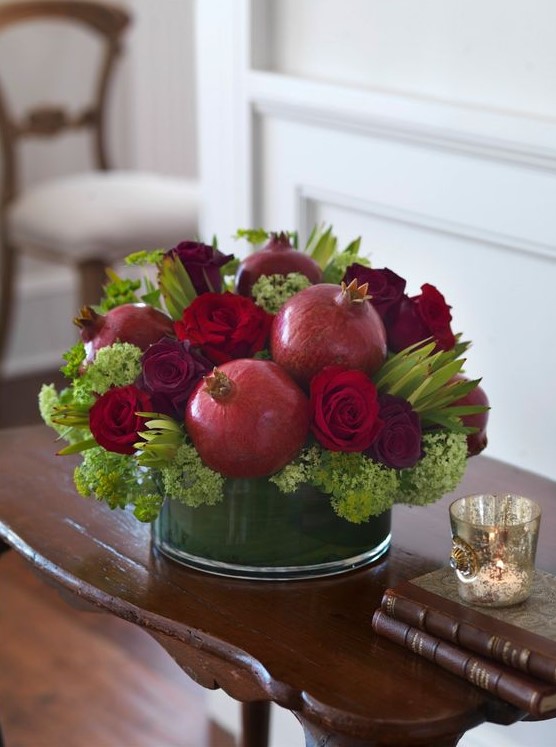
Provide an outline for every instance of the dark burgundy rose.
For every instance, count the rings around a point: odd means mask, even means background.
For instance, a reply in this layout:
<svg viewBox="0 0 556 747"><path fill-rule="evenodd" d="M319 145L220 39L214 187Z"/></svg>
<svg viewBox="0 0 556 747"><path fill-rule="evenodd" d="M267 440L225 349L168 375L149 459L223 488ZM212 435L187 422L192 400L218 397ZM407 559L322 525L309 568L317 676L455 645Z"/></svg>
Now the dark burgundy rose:
<svg viewBox="0 0 556 747"><path fill-rule="evenodd" d="M222 287L220 268L233 258L232 254L226 255L209 245L190 241L184 241L166 253L170 256L179 258L184 266L198 295L210 292L220 292Z"/></svg>
<svg viewBox="0 0 556 747"><path fill-rule="evenodd" d="M407 347L427 338L431 337L430 332L419 314L418 308L413 299L405 295L401 301L397 314L392 318L386 328L388 348L393 352L399 352Z"/></svg>
<svg viewBox="0 0 556 747"><path fill-rule="evenodd" d="M377 436L365 453L374 460L394 469L404 469L413 467L423 456L421 445L421 426L419 416L405 399L383 393L379 398L379 417L383 424Z"/></svg>
<svg viewBox="0 0 556 747"><path fill-rule="evenodd" d="M183 312L182 319L175 322L176 336L181 340L189 340L192 345L199 346L204 354L214 363L218 365L227 361L240 358L250 358L265 348L273 317L254 303L253 299L226 292L222 294L216 293L206 293L197 297Z"/></svg>
<svg viewBox="0 0 556 747"><path fill-rule="evenodd" d="M321 445L332 451L361 452L368 448L375 438L381 426L381 422L378 416L378 404L376 387L364 372L339 366L327 366L313 377L310 383L311 431Z"/></svg>
<svg viewBox="0 0 556 747"><path fill-rule="evenodd" d="M89 414L89 425L92 435L99 445L112 452L131 455L136 451L133 445L138 441L138 431L144 429L145 420L135 414L142 411L149 412L153 409L149 394L132 385L122 387L112 388L98 398L91 408Z"/></svg>
<svg viewBox="0 0 556 747"><path fill-rule="evenodd" d="M455 344L455 339L450 326L451 318L450 309L441 293L433 286L429 284L424 284L420 295L412 297L403 296L397 313L389 322L387 326L388 348L395 353L428 338L435 338L438 349L447 350L452 349Z"/></svg>
<svg viewBox="0 0 556 747"><path fill-rule="evenodd" d="M346 284L357 278L358 284L368 283L368 293L371 297L371 303L384 321L398 308L403 297L406 284L406 281L388 268L374 269L355 263L348 267L343 279Z"/></svg>
<svg viewBox="0 0 556 747"><path fill-rule="evenodd" d="M142 373L139 386L150 394L154 410L182 420L184 416L185 406L193 389L199 380L213 368L213 364L191 345L189 341L179 341L169 338L165 338L149 347L142 357Z"/></svg>
<svg viewBox="0 0 556 747"><path fill-rule="evenodd" d="M450 307L446 302L444 296L432 285L426 284L421 286L422 294L413 298L416 304L421 317L436 340L438 347L444 350L449 350L453 348L455 344L455 338L452 332L450 324L452 319L450 311Z"/></svg>

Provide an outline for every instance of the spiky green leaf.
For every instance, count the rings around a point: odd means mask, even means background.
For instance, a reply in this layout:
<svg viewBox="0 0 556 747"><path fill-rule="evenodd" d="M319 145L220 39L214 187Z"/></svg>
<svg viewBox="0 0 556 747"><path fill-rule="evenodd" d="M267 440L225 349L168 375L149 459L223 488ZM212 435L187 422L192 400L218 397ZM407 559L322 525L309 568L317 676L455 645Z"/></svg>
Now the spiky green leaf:
<svg viewBox="0 0 556 747"><path fill-rule="evenodd" d="M76 443L71 444L58 451L57 454L61 456L65 456L83 452L84 451L98 446L98 444L94 438L90 438Z"/></svg>
<svg viewBox="0 0 556 747"><path fill-rule="evenodd" d="M159 267L159 285L169 313L171 317L175 320L181 319L183 311L197 296L194 286L185 267L179 258L171 255L165 255L162 260Z"/></svg>

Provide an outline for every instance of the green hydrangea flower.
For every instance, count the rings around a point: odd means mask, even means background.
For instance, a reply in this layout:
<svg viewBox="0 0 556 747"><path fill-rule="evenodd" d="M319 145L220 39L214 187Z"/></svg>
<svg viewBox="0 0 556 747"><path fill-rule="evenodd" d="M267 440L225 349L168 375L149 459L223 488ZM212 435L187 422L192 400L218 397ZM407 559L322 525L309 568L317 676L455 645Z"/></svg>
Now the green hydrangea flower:
<svg viewBox="0 0 556 747"><path fill-rule="evenodd" d="M74 402L81 404L92 403L95 395L102 395L112 387L120 387L134 383L141 371L141 361L142 352L140 348L130 343L116 343L97 351L94 361L89 364L82 376L73 382Z"/></svg>
<svg viewBox="0 0 556 747"><path fill-rule="evenodd" d="M122 509L129 505L137 506L136 516L142 520L151 521L157 514L152 510L157 502L159 507L163 501L158 492L154 473L139 468L134 459L129 456L107 451L100 446L84 451L82 463L76 467L74 473L74 482L79 493L86 498L92 496L107 503L113 509Z"/></svg>
<svg viewBox="0 0 556 747"><path fill-rule="evenodd" d="M360 453L331 452L323 450L320 467L316 472L314 484L325 492L330 493L332 506L338 515L354 523L360 523L366 521L372 516L378 515L390 508L399 489L399 480L397 472L372 461Z"/></svg>
<svg viewBox="0 0 556 747"><path fill-rule="evenodd" d="M315 476L316 471L320 464L321 452L320 448L315 445L307 449L304 449L296 459L288 464L281 470L277 473L269 478L269 481L275 483L282 493L290 494L294 493L301 485L308 483L312 483Z"/></svg>
<svg viewBox="0 0 556 747"><path fill-rule="evenodd" d="M158 494L151 494L147 495L142 495L136 498L134 502L134 516L139 520L143 522L151 522L157 518L163 503L163 497Z"/></svg>
<svg viewBox="0 0 556 747"><path fill-rule="evenodd" d="M273 314L277 313L286 301L294 295L311 284L307 277L300 273L294 272L286 275L276 274L262 276L254 283L251 293L255 303L269 313Z"/></svg>
<svg viewBox="0 0 556 747"><path fill-rule="evenodd" d="M410 503L414 505L423 505L435 502L447 493L452 492L462 479L467 463L467 443L465 434L439 431L438 432L425 434L423 438L423 448L426 455L412 469L401 471L400 492L396 500L400 503Z"/></svg>
<svg viewBox="0 0 556 747"><path fill-rule="evenodd" d="M39 412L46 425L54 429L58 435L70 444L76 444L85 440L90 437L90 432L88 428L82 427L74 427L56 422L52 419L56 416L55 409L67 405L71 405L73 398L72 390L69 387L58 392L53 384L43 384L39 392L38 399Z"/></svg>
<svg viewBox="0 0 556 747"><path fill-rule="evenodd" d="M60 432L60 427L52 421L53 409L60 405L60 398L54 384L43 384L39 392L38 401L40 415L46 425Z"/></svg>
<svg viewBox="0 0 556 747"><path fill-rule="evenodd" d="M399 489L399 480L397 471L373 462L362 454L356 453L332 452L315 445L302 452L299 457L269 479L284 493L293 493L304 484L309 484L330 495L331 504L337 514L351 522L358 523L364 522L390 508Z"/></svg>
<svg viewBox="0 0 556 747"><path fill-rule="evenodd" d="M180 446L172 463L160 470L165 495L172 499L182 502L186 505L193 507L201 505L214 505L223 499L224 478L218 473L205 466L193 446L188 444Z"/></svg>

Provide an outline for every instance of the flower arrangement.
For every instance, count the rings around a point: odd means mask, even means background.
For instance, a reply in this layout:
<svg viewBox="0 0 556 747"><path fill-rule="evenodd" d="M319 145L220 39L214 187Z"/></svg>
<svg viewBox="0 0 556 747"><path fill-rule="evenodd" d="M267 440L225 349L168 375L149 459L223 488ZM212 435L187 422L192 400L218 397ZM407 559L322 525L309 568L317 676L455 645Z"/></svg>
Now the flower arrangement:
<svg viewBox="0 0 556 747"><path fill-rule="evenodd" d="M308 484L327 494L336 513L350 522L363 522L391 508L394 503L425 504L454 489L463 475L467 457L484 449L488 402L477 380L469 380L462 374L468 344L452 332L450 307L435 286L424 284L419 295L407 295L406 281L390 269L373 267L360 253L359 238L341 251L331 228L315 227L304 249L298 249L296 234L241 230L236 237L262 246L241 261L213 245L184 241L173 249L131 254L126 263L140 268L140 280L121 278L111 269L100 305L83 309L75 320L82 339L64 355L68 387L59 392L51 385L43 385L39 398L42 417L68 443L59 454L83 453L73 477L79 494L106 501L111 508L131 507L139 521L153 521L166 497L193 507L222 500L224 481L235 478L266 478L287 495Z"/></svg>

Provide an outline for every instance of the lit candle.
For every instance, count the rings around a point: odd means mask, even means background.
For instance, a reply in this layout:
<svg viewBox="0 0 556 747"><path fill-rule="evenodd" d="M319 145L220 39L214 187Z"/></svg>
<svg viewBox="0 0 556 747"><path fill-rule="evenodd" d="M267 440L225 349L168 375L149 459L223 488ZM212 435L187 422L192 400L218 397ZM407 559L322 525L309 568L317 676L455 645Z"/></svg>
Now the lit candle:
<svg viewBox="0 0 556 747"><path fill-rule="evenodd" d="M521 496L480 494L459 499L450 505L450 517L452 530L454 567L456 571L459 595L469 603L490 606L506 606L524 601L529 594L534 573L534 562L540 518L540 509L534 501Z"/></svg>
<svg viewBox="0 0 556 747"><path fill-rule="evenodd" d="M497 558L492 561L481 566L475 576L464 581L465 594L464 598L468 601L498 606L502 606L509 603L514 603L527 595L529 584L529 572L525 569L521 569L516 565L505 563L501 558Z"/></svg>

